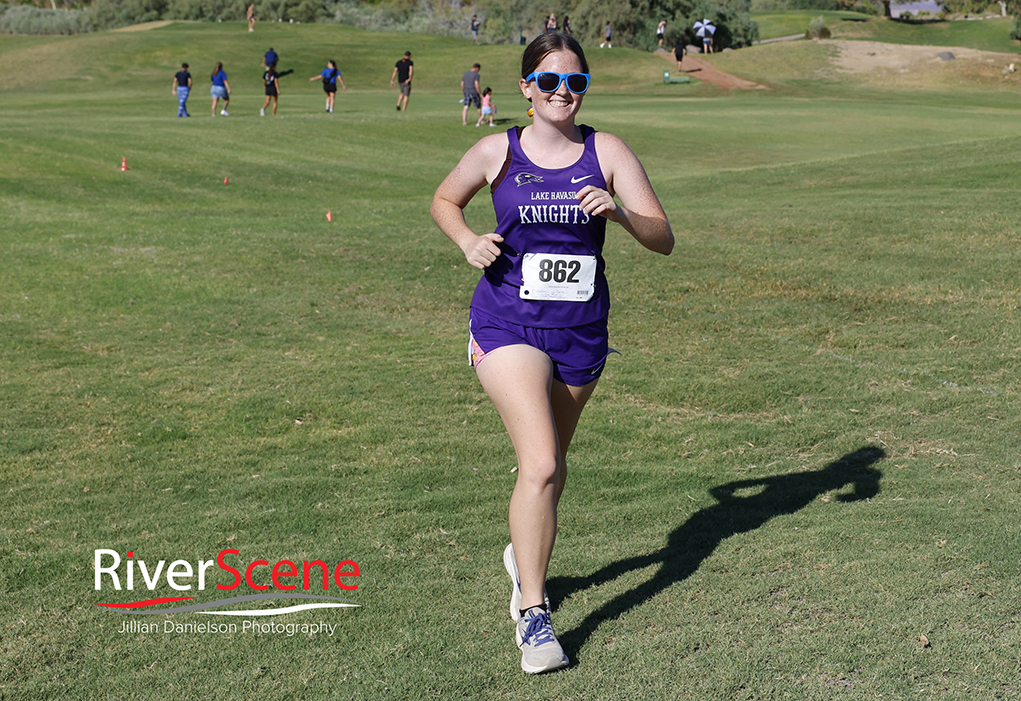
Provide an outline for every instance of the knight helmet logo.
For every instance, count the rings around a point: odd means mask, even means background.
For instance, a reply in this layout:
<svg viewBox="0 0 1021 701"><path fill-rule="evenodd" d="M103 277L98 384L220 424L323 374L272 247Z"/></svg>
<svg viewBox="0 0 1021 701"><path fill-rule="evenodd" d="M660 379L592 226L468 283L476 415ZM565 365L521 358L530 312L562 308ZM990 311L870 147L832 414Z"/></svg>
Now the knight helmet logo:
<svg viewBox="0 0 1021 701"><path fill-rule="evenodd" d="M528 173L520 173L515 176L515 181L518 187L519 187L525 184L534 183L543 183L543 177Z"/></svg>

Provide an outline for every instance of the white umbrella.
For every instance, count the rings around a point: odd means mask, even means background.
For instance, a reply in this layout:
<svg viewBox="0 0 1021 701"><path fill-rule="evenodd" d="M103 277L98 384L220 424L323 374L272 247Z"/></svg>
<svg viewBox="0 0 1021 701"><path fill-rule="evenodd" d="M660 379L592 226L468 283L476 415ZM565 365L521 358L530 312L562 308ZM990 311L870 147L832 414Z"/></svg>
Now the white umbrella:
<svg viewBox="0 0 1021 701"><path fill-rule="evenodd" d="M707 34L711 36L715 33L716 28L710 19L704 19L695 22L694 27L697 36L704 38Z"/></svg>

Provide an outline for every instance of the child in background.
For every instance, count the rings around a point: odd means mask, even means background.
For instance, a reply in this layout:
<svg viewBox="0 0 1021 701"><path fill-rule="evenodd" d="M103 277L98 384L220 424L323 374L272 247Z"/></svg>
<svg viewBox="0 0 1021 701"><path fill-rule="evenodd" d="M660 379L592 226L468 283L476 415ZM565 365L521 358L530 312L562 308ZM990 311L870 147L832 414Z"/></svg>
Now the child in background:
<svg viewBox="0 0 1021 701"><path fill-rule="evenodd" d="M321 73L310 78L309 81L322 80L323 87L326 94L326 112L333 114L338 81L345 93L347 89L336 63L334 60L328 60L328 66Z"/></svg>
<svg viewBox="0 0 1021 701"><path fill-rule="evenodd" d="M493 119L496 112L496 109L492 102L492 89L487 86L483 92L482 99L481 114L475 127L480 127L487 114L489 118L489 126L494 127L495 125Z"/></svg>

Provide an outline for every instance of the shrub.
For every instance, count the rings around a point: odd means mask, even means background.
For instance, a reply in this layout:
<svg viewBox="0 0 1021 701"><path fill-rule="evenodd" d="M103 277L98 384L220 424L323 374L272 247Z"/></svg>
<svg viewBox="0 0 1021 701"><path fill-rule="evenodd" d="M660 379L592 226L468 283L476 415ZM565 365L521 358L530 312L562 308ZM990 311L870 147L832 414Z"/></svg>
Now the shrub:
<svg viewBox="0 0 1021 701"><path fill-rule="evenodd" d="M168 0L162 19L200 20L213 21L221 20L226 21L233 21L245 19L247 4L242 0Z"/></svg>
<svg viewBox="0 0 1021 701"><path fill-rule="evenodd" d="M819 16L811 20L808 28L807 37L813 39L823 39L830 38L831 33L823 16Z"/></svg>
<svg viewBox="0 0 1021 701"><path fill-rule="evenodd" d="M494 23L491 27L482 8L474 9L471 5L441 0L401 0L373 5L352 0L343 0L328 8L329 18L320 17L319 21L331 21L374 31L389 31L432 34L442 36L470 38L470 16L477 13L483 22L482 39L491 43L499 43L510 38L496 37L492 33L500 23Z"/></svg>
<svg viewBox="0 0 1021 701"><path fill-rule="evenodd" d="M0 32L11 34L54 35L70 35L91 32L96 29L86 12L78 10L64 10L42 9L31 6L5 6L0 15Z"/></svg>
<svg viewBox="0 0 1021 701"><path fill-rule="evenodd" d="M167 7L167 0L95 0L91 13L91 19L98 28L111 29L161 19Z"/></svg>
<svg viewBox="0 0 1021 701"><path fill-rule="evenodd" d="M1012 27L1009 35L1012 39L1021 41L1021 16L1014 16L1012 23Z"/></svg>

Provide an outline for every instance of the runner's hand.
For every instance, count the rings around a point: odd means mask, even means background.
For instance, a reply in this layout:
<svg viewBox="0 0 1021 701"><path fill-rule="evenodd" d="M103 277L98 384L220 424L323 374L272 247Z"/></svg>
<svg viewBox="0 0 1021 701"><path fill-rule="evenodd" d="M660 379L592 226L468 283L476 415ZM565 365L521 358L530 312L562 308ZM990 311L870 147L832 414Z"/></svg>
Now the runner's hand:
<svg viewBox="0 0 1021 701"><path fill-rule="evenodd" d="M579 190L576 195L580 202L580 206L585 213L593 216L600 215L612 221L617 221L617 205L613 197L605 190L589 185Z"/></svg>
<svg viewBox="0 0 1021 701"><path fill-rule="evenodd" d="M465 252L466 259L472 266L483 270L489 267L501 253L501 251L497 244L504 241L503 237L495 233L490 233L478 237L469 247Z"/></svg>

